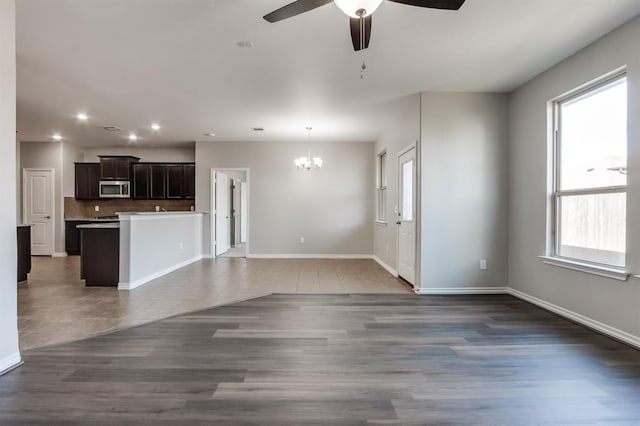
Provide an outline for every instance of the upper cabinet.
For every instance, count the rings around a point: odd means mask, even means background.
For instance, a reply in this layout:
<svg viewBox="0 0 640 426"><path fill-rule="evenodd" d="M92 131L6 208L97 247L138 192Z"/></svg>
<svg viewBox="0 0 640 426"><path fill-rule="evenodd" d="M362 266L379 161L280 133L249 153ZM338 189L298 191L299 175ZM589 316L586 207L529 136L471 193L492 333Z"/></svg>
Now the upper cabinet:
<svg viewBox="0 0 640 426"><path fill-rule="evenodd" d="M132 195L134 199L195 199L195 164L191 163L138 163L132 165L132 186L133 190Z"/></svg>
<svg viewBox="0 0 640 426"><path fill-rule="evenodd" d="M99 163L75 163L75 198L79 200L96 200L100 198L99 193L99 183L101 176L101 169Z"/></svg>
<svg viewBox="0 0 640 426"><path fill-rule="evenodd" d="M131 156L99 156L100 160L100 179L103 180L125 180L123 181L131 180L131 170L132 164L138 163L139 158Z"/></svg>
<svg viewBox="0 0 640 426"><path fill-rule="evenodd" d="M183 179L184 183L183 190L183 199L195 199L195 164L183 164Z"/></svg>

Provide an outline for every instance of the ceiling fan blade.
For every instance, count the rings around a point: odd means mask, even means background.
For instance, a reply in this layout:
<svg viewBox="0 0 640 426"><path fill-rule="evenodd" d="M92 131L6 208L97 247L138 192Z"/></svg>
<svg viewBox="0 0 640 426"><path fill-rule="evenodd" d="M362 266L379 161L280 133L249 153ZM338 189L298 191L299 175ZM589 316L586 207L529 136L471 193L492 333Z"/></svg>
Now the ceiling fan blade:
<svg viewBox="0 0 640 426"><path fill-rule="evenodd" d="M271 23L277 22L309 11L329 3L333 2L333 0L298 0L282 7L262 17L267 21Z"/></svg>
<svg viewBox="0 0 640 426"><path fill-rule="evenodd" d="M371 34L372 18L372 14L364 18L350 18L350 24L351 36L354 50L356 51L363 50L368 48Z"/></svg>
<svg viewBox="0 0 640 426"><path fill-rule="evenodd" d="M440 9L453 10L458 10L464 4L465 0L390 0L392 2L420 7Z"/></svg>

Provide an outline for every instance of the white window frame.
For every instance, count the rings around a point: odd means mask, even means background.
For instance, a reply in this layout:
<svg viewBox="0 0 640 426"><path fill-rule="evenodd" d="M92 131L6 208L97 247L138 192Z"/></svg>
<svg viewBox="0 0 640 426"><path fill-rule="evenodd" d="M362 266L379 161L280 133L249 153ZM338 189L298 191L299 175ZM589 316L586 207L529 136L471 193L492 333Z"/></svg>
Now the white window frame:
<svg viewBox="0 0 640 426"><path fill-rule="evenodd" d="M387 150L385 149L376 155L376 222L380 224L387 224L388 220L387 202L388 196L388 189L387 184L388 180L388 159Z"/></svg>
<svg viewBox="0 0 640 426"><path fill-rule="evenodd" d="M588 84L552 101L552 126L553 148L552 164L553 176L552 180L551 213L552 224L551 229L551 254L546 256L541 256L544 262L553 265L621 280L626 280L630 274L625 272L625 268L612 265L592 262L586 260L563 257L559 255L559 249L561 238L561 217L560 204L563 197L571 196L604 194L627 193L627 185L605 187L564 190L560 189L560 174L561 170L560 151L562 141L560 140L561 120L560 109L562 104L596 92L619 80L627 78L626 71L622 70L608 75Z"/></svg>

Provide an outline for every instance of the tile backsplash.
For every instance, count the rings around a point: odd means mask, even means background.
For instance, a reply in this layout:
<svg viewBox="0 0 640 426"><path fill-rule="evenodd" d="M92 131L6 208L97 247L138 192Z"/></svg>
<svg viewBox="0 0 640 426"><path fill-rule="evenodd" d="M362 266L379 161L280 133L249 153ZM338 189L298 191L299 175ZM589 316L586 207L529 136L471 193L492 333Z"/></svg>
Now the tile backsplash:
<svg viewBox="0 0 640 426"><path fill-rule="evenodd" d="M118 212L141 211L155 211L156 206L169 211L190 211L195 205L195 200L145 200L123 199L110 199L86 201L84 200L77 200L72 197L64 197L64 215L65 219L74 219L91 218L105 216L113 216ZM99 206L100 210L96 213L95 206Z"/></svg>

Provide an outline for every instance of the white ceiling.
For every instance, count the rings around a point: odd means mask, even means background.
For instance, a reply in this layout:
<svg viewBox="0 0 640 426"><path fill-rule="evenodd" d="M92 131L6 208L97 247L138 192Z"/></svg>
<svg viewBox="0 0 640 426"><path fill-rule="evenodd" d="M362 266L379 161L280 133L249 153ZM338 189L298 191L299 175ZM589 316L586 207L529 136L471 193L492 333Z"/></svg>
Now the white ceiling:
<svg viewBox="0 0 640 426"><path fill-rule="evenodd" d="M363 52L368 66L364 80L359 79L363 55L352 51L347 19L333 3L288 20L269 25L261 16L286 4L288 0L21 0L17 1L18 137L23 141L47 141L57 131L70 143L86 146L109 146L127 144L125 136L106 132L100 126L113 125L140 135L139 146L169 144L199 140L300 140L306 138L305 126L313 126L313 140L374 141L384 130L387 106L398 98L425 90L508 92L640 13L640 0L468 0L459 12L423 9L384 1L374 16L370 48ZM85 124L78 123L74 116L82 110L92 118ZM255 48L239 49L236 41L253 40ZM156 134L147 128L155 120L164 127ZM267 130L259 134L249 130L258 125ZM216 132L216 138L203 137L203 133Z"/></svg>

